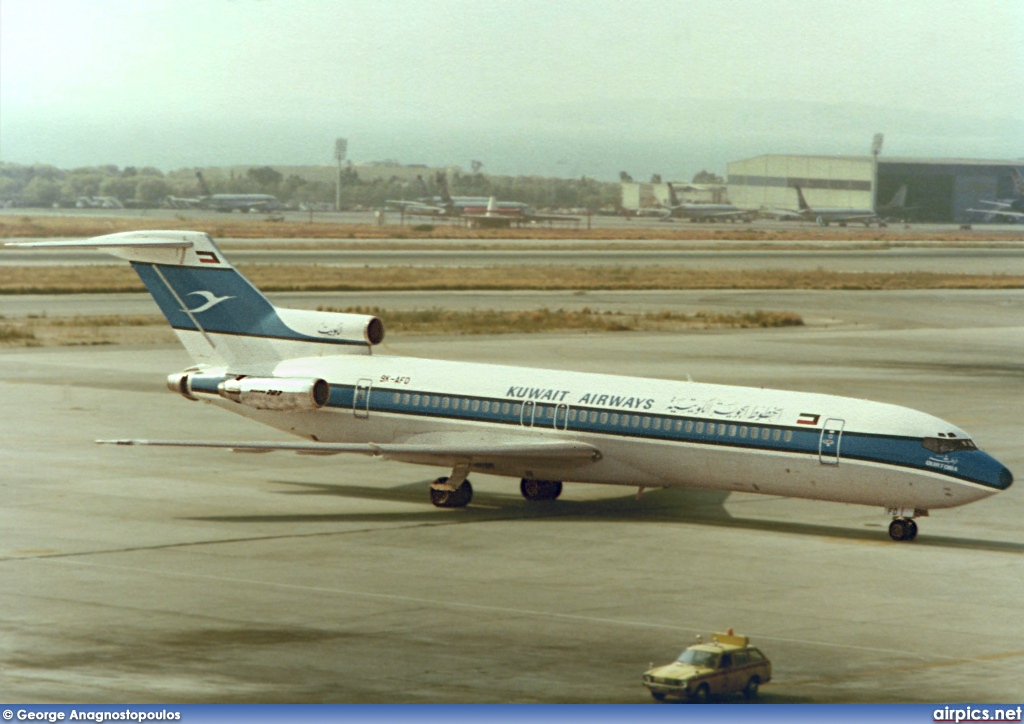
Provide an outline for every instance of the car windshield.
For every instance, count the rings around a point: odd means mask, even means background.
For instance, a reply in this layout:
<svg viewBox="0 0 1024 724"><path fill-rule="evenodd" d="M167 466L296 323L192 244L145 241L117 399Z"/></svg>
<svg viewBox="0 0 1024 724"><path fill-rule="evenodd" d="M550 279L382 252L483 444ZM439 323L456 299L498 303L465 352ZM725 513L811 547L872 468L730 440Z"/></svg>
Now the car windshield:
<svg viewBox="0 0 1024 724"><path fill-rule="evenodd" d="M684 651L677 660L678 663L687 664L700 667L714 668L716 660L716 654L710 652L690 648Z"/></svg>

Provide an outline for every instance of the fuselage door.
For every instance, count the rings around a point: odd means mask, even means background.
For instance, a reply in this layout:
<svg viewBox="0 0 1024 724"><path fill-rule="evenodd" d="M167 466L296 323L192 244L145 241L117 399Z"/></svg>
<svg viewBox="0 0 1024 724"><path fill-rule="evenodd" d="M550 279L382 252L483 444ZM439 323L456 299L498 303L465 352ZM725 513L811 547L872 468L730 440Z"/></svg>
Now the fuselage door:
<svg viewBox="0 0 1024 724"><path fill-rule="evenodd" d="M824 423L819 442L819 459L822 465L839 465L841 440L845 421L841 419L831 418L827 418Z"/></svg>
<svg viewBox="0 0 1024 724"><path fill-rule="evenodd" d="M566 430L568 426L569 416L569 408L567 404L563 403L556 404L554 411L554 422L553 427L557 430Z"/></svg>
<svg viewBox="0 0 1024 724"><path fill-rule="evenodd" d="M357 418L368 418L369 414L369 406L372 380L366 378L358 380L354 390L353 407L354 416Z"/></svg>

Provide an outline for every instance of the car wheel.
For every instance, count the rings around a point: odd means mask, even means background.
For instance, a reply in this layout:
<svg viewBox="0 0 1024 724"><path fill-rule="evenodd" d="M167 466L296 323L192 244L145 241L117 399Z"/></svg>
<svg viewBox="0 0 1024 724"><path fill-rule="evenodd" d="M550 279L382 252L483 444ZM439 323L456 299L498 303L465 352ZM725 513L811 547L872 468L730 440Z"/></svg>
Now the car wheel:
<svg viewBox="0 0 1024 724"><path fill-rule="evenodd" d="M665 700L666 695L662 692L652 691L651 694L653 698L657 701L661 702Z"/></svg>
<svg viewBox="0 0 1024 724"><path fill-rule="evenodd" d="M743 690L744 697L748 699L753 699L757 697L759 690L759 678L754 675L747 683Z"/></svg>
<svg viewBox="0 0 1024 724"><path fill-rule="evenodd" d="M706 704L709 698L709 689L707 684L700 684L693 694L692 699L693 703L700 704Z"/></svg>

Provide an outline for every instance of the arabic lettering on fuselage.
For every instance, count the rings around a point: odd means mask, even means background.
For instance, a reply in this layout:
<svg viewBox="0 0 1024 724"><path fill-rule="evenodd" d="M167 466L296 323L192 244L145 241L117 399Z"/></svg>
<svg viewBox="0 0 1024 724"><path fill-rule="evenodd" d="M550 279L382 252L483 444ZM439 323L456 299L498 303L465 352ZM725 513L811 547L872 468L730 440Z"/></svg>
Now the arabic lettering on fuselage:
<svg viewBox="0 0 1024 724"><path fill-rule="evenodd" d="M741 402L724 400L715 398L674 397L668 407L669 411L687 415L709 415L734 420L741 420L757 422L764 422L775 421L782 415L783 411L781 407L766 405L757 405Z"/></svg>

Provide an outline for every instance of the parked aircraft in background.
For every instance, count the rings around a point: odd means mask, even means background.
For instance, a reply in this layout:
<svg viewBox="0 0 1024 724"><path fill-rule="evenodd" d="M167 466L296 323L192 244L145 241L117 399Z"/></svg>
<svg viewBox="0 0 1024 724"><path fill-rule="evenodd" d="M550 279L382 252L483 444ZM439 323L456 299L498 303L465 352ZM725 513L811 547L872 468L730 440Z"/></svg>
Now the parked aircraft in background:
<svg viewBox="0 0 1024 724"><path fill-rule="evenodd" d="M663 219L668 220L675 218L688 219L692 222L733 221L751 221L757 215L754 211L742 209L731 204L691 203L681 202L673 183L668 183L670 204L660 210Z"/></svg>
<svg viewBox="0 0 1024 724"><path fill-rule="evenodd" d="M470 503L473 489L467 478L472 471L520 479L521 495L532 501L557 499L566 480L638 487L696 487L881 506L893 517L888 532L895 541L915 538L918 518L932 509L963 505L1008 489L1014 480L1009 470L977 447L967 432L934 416L891 404L820 394L425 359L371 354L384 335L383 323L374 316L277 308L236 271L207 234L187 231L139 231L75 241L14 243L20 247L97 248L130 261L196 364L168 376L168 388L190 400L203 400L293 435L302 441L110 440L113 444L226 449L243 452L291 451L317 455L353 453L451 469L428 486L433 505L453 509Z"/></svg>
<svg viewBox="0 0 1024 724"><path fill-rule="evenodd" d="M1014 223L1024 222L1024 177L1019 169L1013 168L1012 175L1016 196L1012 198L991 201L979 199L979 203L989 205L993 208L978 209L968 208L968 212L985 215L985 221L1000 221L1004 220Z"/></svg>
<svg viewBox="0 0 1024 724"><path fill-rule="evenodd" d="M568 215L538 213L528 204L520 202L499 201L494 197L481 197L459 196L453 197L449 194L445 174L441 172L436 175L436 182L441 195L431 197L426 194L426 185L421 177L416 177L424 192L424 196L415 200L388 200L385 204L398 208L404 214L443 218L464 218L470 220L472 225L507 228L514 224L523 224L539 222L568 222L579 223L580 217Z"/></svg>
<svg viewBox="0 0 1024 724"><path fill-rule="evenodd" d="M833 223L844 225L850 222L862 223L867 226L874 222L880 226L886 226L886 222L877 215L876 211L870 209L811 207L806 200L800 186L794 186L798 199L798 214L805 219L814 221L821 226L827 226Z"/></svg>
<svg viewBox="0 0 1024 724"><path fill-rule="evenodd" d="M782 219L814 221L823 227L835 223L844 226L850 223L862 223L867 227L873 223L881 227L887 226L887 218L904 218L900 215L910 210L905 204L907 189L906 185L902 185L897 191L890 202L879 207L879 212L868 209L821 207L813 207L806 201L801 186L794 186L797 194L798 209L762 208L759 213L764 216Z"/></svg>

